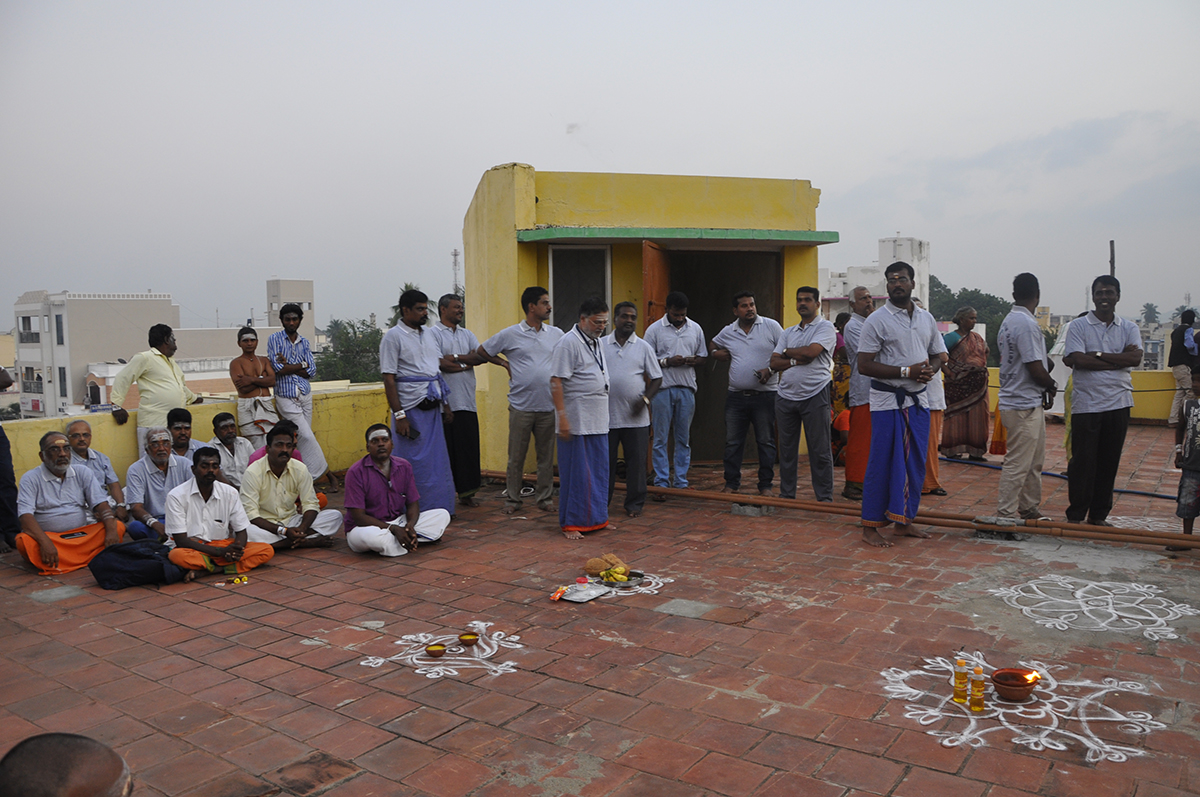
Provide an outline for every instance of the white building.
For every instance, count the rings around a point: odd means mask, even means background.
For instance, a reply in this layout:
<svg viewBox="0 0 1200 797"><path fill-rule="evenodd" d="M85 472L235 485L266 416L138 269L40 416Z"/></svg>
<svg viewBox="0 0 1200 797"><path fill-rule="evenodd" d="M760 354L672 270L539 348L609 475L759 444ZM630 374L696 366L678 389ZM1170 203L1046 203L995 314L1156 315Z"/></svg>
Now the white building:
<svg viewBox="0 0 1200 797"><path fill-rule="evenodd" d="M822 298L822 313L832 321L840 312L849 312L849 294L856 287L861 285L869 289L877 308L887 300L887 287L883 269L895 261L907 262L914 267L916 284L912 293L928 307L929 291L929 261L930 243L913 238L885 238L879 240L878 247L879 256L877 263L867 266L852 266L841 272L834 272L824 268L819 269L819 286Z"/></svg>
<svg viewBox="0 0 1200 797"><path fill-rule="evenodd" d="M14 304L17 338L15 379L19 380L22 417L56 417L83 412L94 403L106 404L111 381L102 365L108 363L118 369L135 354L148 348L147 334L151 326L162 323L173 327L178 345L177 359L190 382L194 374L205 373L205 383L211 383L210 373L221 369L211 361L223 359L226 382L228 362L239 353L235 334L241 323L231 327L180 329L180 309L169 294L141 293L87 293L32 291L24 293ZM300 332L312 341L314 337L313 288L312 280L271 280L267 282L267 306L276 318L281 304L294 301L306 309ZM265 354L265 338L279 326L259 327L260 352ZM184 362L207 361L185 369Z"/></svg>

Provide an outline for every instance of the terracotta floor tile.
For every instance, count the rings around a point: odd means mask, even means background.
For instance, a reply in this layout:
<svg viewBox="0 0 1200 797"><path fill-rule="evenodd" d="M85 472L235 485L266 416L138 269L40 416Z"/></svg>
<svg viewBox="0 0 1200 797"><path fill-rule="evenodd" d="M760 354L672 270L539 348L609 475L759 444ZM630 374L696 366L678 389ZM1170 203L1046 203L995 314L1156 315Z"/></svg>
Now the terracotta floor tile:
<svg viewBox="0 0 1200 797"><path fill-rule="evenodd" d="M454 755L447 755L404 778L403 783L439 797L461 797L470 793L495 777L498 773L480 763Z"/></svg>
<svg viewBox="0 0 1200 797"><path fill-rule="evenodd" d="M733 797L740 797L751 794L774 772L769 768L718 753L710 752L703 759L681 775L679 779Z"/></svg>
<svg viewBox="0 0 1200 797"><path fill-rule="evenodd" d="M426 706L422 706L382 726L391 732L421 742L427 742L443 734L466 721L462 717Z"/></svg>
<svg viewBox="0 0 1200 797"><path fill-rule="evenodd" d="M353 763L392 781L399 781L446 754L438 750L408 739L398 738L354 759Z"/></svg>
<svg viewBox="0 0 1200 797"><path fill-rule="evenodd" d="M283 787L288 793L303 797L319 793L339 782L350 778L360 772L359 768L348 762L321 752L316 752L305 758L291 763L265 774L265 778Z"/></svg>
<svg viewBox="0 0 1200 797"><path fill-rule="evenodd" d="M705 753L702 749L661 738L649 737L639 743L617 759L617 763L630 768L672 780L679 778L683 773L704 757Z"/></svg>
<svg viewBox="0 0 1200 797"><path fill-rule="evenodd" d="M176 794L194 788L196 785L233 772L235 768L228 762L200 750L194 750L180 756L146 769L139 770L136 776L138 780L167 794Z"/></svg>

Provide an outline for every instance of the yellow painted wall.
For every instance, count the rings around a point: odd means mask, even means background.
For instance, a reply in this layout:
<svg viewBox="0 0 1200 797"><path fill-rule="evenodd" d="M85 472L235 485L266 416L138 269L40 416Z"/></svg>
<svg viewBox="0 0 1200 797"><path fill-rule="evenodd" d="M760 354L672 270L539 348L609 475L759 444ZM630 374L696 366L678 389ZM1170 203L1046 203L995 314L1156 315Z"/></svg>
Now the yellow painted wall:
<svg viewBox="0 0 1200 797"><path fill-rule="evenodd" d="M1134 392L1134 405L1131 411L1131 418L1152 421L1166 421L1169 415L1175 384L1172 372L1165 370L1136 370L1131 373ZM989 368L989 410L995 412L998 400L999 380L998 368Z"/></svg>
<svg viewBox="0 0 1200 797"><path fill-rule="evenodd" d="M800 319L795 306L795 298L797 289L802 286L810 286L819 288L818 275L817 248L810 246L789 246L783 248L783 303L784 311L780 323L785 329L798 323Z"/></svg>

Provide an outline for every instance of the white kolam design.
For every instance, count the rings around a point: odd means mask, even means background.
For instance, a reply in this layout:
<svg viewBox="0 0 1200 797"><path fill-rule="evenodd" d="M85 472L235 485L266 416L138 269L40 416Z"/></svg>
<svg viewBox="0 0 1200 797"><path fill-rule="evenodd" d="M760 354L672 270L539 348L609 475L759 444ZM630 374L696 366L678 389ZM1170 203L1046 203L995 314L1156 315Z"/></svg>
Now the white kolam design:
<svg viewBox="0 0 1200 797"><path fill-rule="evenodd" d="M1109 678L1097 681L1088 679L1058 680L1053 673L1067 668L1062 665L1052 665L1037 661L1021 661L1018 666L1036 670L1041 676L1030 699L1021 703L1001 701L988 680L983 712L971 712L966 704L952 702L954 659L964 659L971 669L979 665L987 676L996 669L979 654L960 653L948 658L927 658L919 670L888 669L882 672L885 692L893 699L907 701L904 716L918 721L923 726L937 725L938 729L925 732L940 739L943 746L986 747L986 737L993 736L1034 751L1051 750L1062 751L1077 743L1085 747L1087 762L1111 761L1117 762L1148 755L1143 749L1111 742L1113 728L1132 735L1146 734L1167 727L1147 712L1131 711L1122 712L1103 704L1109 694L1149 694L1145 684ZM1096 735L1097 728L1107 739Z"/></svg>
<svg viewBox="0 0 1200 797"><path fill-rule="evenodd" d="M989 591L1040 625L1059 630L1080 630L1096 632L1139 632L1150 640L1176 639L1179 635L1170 623L1182 617L1200 614L1198 610L1186 604L1176 603L1161 596L1162 589L1152 585L1116 582L1095 582L1059 575L1049 575L1015 586Z"/></svg>
<svg viewBox="0 0 1200 797"><path fill-rule="evenodd" d="M525 647L518 643L520 636L510 636L500 631L490 634L486 631L493 623L472 620L466 627L480 636L474 646L467 647L458 642L458 634L435 635L427 633L404 635L393 644L404 646L400 652L390 657L369 657L360 662L361 666L380 667L386 662L412 666L416 673L432 679L458 675L460 671L470 669L485 669L492 675L516 672L516 665L509 661L498 662L490 660L502 648L515 649ZM435 658L425 653L426 646L434 643L440 643L447 646L443 656Z"/></svg>
<svg viewBox="0 0 1200 797"><path fill-rule="evenodd" d="M636 586L626 589L615 588L600 597L602 599L608 599L633 594L643 594L658 595L659 591L665 584L674 582L673 578L667 578L644 572L642 582ZM594 577L589 580L595 583L604 583L598 578Z"/></svg>

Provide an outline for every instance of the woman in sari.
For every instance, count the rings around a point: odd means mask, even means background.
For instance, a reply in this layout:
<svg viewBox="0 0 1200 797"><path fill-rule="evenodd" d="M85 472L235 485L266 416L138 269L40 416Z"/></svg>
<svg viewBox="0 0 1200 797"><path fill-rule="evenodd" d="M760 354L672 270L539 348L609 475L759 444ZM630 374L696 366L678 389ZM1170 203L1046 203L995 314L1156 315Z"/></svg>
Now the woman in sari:
<svg viewBox="0 0 1200 797"><path fill-rule="evenodd" d="M945 393L946 405L940 450L949 457L958 458L965 454L972 460L983 461L987 450L989 429L987 356L989 352L986 342L979 334L972 331L976 324L978 314L971 306L958 309L952 321L958 326L956 330L946 334L944 338L950 359L945 367Z"/></svg>

